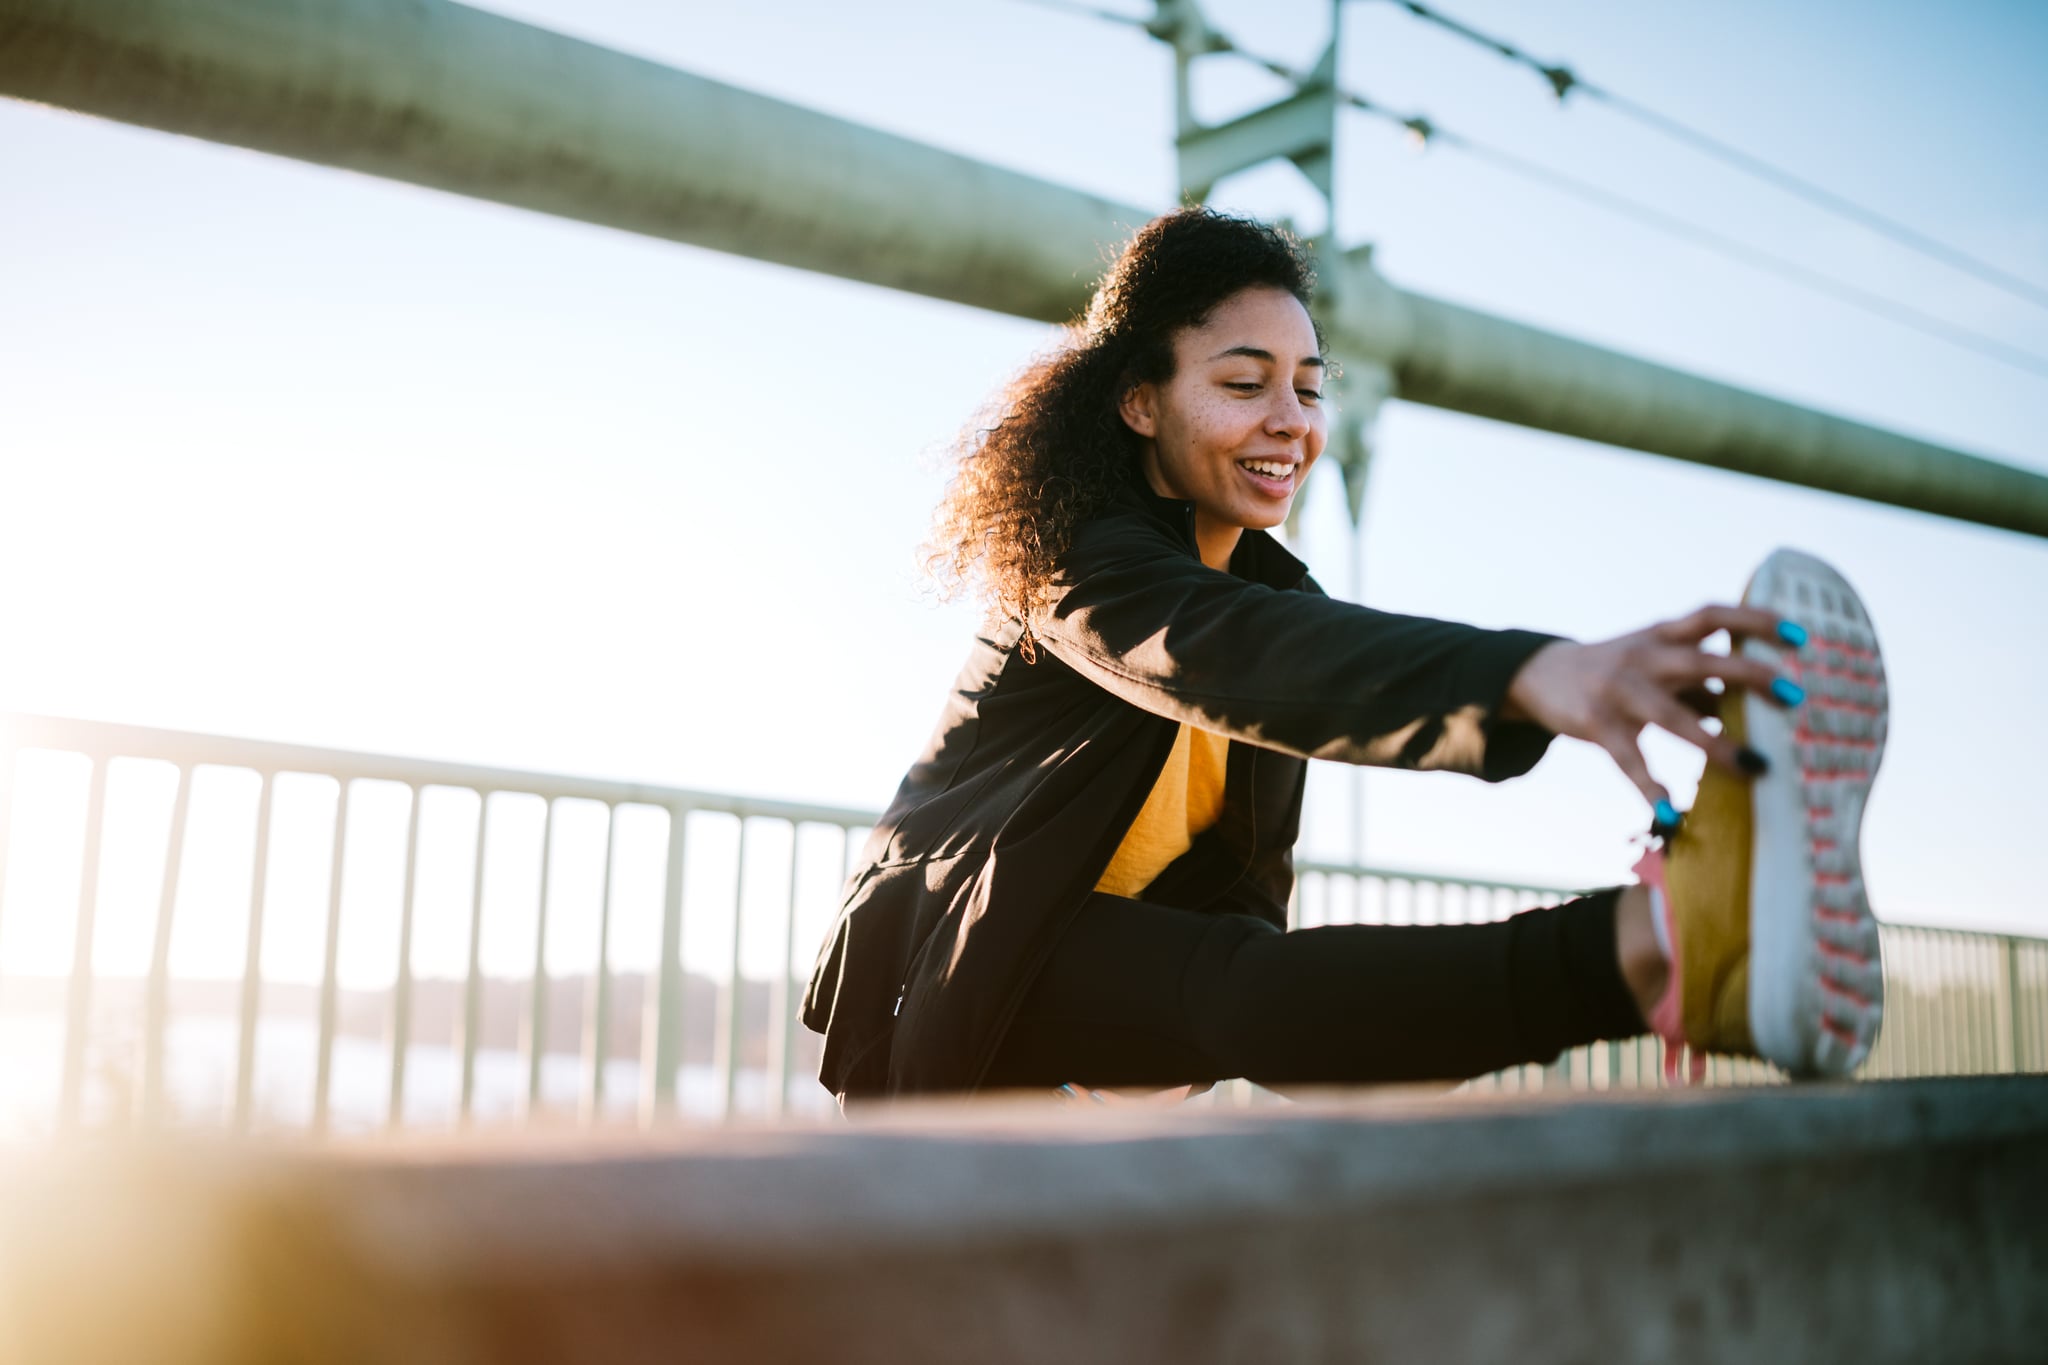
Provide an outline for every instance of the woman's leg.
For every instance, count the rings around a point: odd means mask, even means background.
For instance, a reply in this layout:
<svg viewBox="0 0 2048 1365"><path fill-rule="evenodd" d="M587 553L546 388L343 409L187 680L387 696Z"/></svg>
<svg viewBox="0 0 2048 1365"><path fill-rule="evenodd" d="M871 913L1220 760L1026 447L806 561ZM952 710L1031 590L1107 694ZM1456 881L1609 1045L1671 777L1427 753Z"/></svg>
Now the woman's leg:
<svg viewBox="0 0 2048 1365"><path fill-rule="evenodd" d="M1449 926L1328 926L1284 932L1249 914L1187 911L1103 894L1091 895L1027 994L982 1084L988 1087L1079 1085L1165 1087L1243 1076L1267 1086L1463 1079L1519 1063L1552 1061L1565 1047L1643 1032L1643 1004L1662 986L1642 969L1631 975L1630 952L1655 954L1639 889L1626 887L1485 924Z"/></svg>

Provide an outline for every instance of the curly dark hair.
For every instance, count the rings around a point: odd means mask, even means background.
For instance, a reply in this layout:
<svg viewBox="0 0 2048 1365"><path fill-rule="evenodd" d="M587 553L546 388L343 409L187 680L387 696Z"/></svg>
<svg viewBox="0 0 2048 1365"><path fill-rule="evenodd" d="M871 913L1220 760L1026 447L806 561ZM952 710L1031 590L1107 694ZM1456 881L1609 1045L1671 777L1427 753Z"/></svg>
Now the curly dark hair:
<svg viewBox="0 0 2048 1365"><path fill-rule="evenodd" d="M1097 512L1126 481L1139 478L1142 442L1117 411L1121 395L1145 381L1164 383L1175 375L1174 335L1202 324L1219 304L1247 287L1283 288L1308 307L1314 294L1315 276L1301 241L1283 228L1193 205L1153 218L1130 238L1101 279L1083 316L1067 325L1059 342L1030 361L998 391L954 441L949 452L954 470L924 550L924 566L946 597L973 585L995 613L1024 622L1023 651L1034 657L1029 621L1048 600L1054 563L1069 545L1075 528Z"/></svg>

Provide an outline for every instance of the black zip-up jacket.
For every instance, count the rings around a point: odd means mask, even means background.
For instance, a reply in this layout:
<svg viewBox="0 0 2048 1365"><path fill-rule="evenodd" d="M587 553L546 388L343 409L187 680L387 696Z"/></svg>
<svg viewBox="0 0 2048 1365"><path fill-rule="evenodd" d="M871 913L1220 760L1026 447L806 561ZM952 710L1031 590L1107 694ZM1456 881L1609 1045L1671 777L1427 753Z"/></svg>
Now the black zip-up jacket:
<svg viewBox="0 0 2048 1365"><path fill-rule="evenodd" d="M854 1098L977 1089L1025 990L1104 870L1160 774L1181 722L1230 736L1220 820L1142 892L1143 899L1182 907L1255 913L1284 929L1307 758L1469 773L1494 782L1528 771L1554 736L1543 727L1494 717L1516 671L1551 636L1392 614L1328 598L1294 557L1263 531L1245 530L1226 573L1202 564L1195 544L1192 502L1161 498L1138 480L1076 531L1055 578L1056 599L1033 623L1038 658L1027 663L1017 620L985 621L930 740L866 842L803 998L801 1022L826 1036L819 1079L845 1103Z"/></svg>

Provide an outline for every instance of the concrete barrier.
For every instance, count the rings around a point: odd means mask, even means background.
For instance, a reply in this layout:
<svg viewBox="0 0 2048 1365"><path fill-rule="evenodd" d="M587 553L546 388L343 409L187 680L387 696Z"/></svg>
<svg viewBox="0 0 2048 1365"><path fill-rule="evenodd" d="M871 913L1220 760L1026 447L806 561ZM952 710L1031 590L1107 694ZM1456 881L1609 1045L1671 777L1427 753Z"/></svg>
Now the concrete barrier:
<svg viewBox="0 0 2048 1365"><path fill-rule="evenodd" d="M1946 1361L2034 1359L2048 1349L2048 1077L1990 1077L1690 1093L1476 1097L1336 1093L1278 1109L1059 1108L1014 1098L895 1106L828 1123L639 1134L529 1132L299 1147L178 1143L16 1156L0 1193L0 1359L27 1362L605 1361L1128 1362L1767 1360Z"/></svg>

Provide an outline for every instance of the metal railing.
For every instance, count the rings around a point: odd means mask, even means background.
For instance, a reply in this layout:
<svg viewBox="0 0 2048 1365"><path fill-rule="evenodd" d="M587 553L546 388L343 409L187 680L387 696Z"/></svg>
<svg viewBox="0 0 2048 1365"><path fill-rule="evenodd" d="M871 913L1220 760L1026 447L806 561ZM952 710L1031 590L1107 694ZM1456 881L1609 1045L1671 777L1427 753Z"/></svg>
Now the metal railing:
<svg viewBox="0 0 2048 1365"><path fill-rule="evenodd" d="M37 716L0 717L0 1099L28 1129L187 1121L367 1128L416 1124L418 1077L439 1067L450 1120L573 1112L583 1123L620 1116L624 1074L637 1121L830 1110L814 1075L818 1040L795 1025L797 993L855 847L875 817L863 811ZM1865 1075L1896 1076L2048 1069L2048 941L1886 924L1887 1023ZM1392 869L1301 862L1292 924L1491 921L1574 893L1556 888ZM1520 1067L1470 1083L1476 1088L1613 1088L1661 1084L1661 1044L1649 1038L1574 1048L1549 1067ZM238 970L215 982L213 1033L183 1037L174 996L192 986L173 965L181 928L206 906L236 929ZM439 941L448 973L418 971L422 908L435 898L456 918ZM570 974L551 966L550 943L566 918L595 931L586 968ZM621 965L618 929L635 887L651 912L638 965ZM304 961L295 983L267 967L267 935L298 938ZM1775 1077L1761 1063L1712 1058L1708 1081L1746 1085ZM550 1045L560 993L580 996L580 1020L570 1048ZM266 997L294 987L311 1036L294 1035ZM447 1043L420 1040L417 1017L427 996L448 1016ZM1242 1080L1209 1092L1202 1103L1259 1104L1267 1094ZM517 1046L492 1045L485 1015L517 1010ZM521 952L485 963L486 937L524 928ZM266 1092L259 1054L304 1044ZM218 1096L210 1106L187 1076L210 1049ZM382 879L388 916L381 953L364 951ZM122 929L150 952L128 976L116 971ZM747 929L780 969L742 970ZM50 966L68 936L68 962L39 980L31 970L38 935ZM201 886L200 853L247 874ZM450 794L473 801L474 833L441 809ZM66 782L27 770L29 757L70 763ZM241 804L221 799L223 774L242 779ZM129 906L125 924L112 924L115 879ZM344 982L343 958L351 954L368 986ZM578 890L577 839L603 855L583 858Z"/></svg>
<svg viewBox="0 0 2048 1365"><path fill-rule="evenodd" d="M694 825L708 816L736 825L729 900L717 914L731 933L717 1000L711 1089L719 1113L732 1112L740 1077L747 980L741 976L741 908L753 890L748 846L764 824L788 829L790 850L781 870L781 948L786 963L797 948L798 831L816 826L831 834L833 887L871 813L622 782L610 782L18 714L0 719L0 951L26 914L63 911L47 902L29 908L19 885L22 857L9 838L22 826L18 758L34 750L77 756L89 764L75 886L53 1125L59 1131L108 1118L107 1096L88 1096L96 1043L119 1047L93 1003L107 946L99 927L104 874L119 860L147 863L154 892L148 965L125 1067L134 1103L113 1117L165 1118L172 946L181 906L181 863L190 852L194 787L208 770L238 771L255 781L228 1120L238 1128L257 1122L257 1055L263 1027L265 933L276 929L279 870L273 849L282 778L303 774L326 784L333 796L323 901L317 926L318 963L309 1126L325 1130L332 1120L346 875L363 861L351 816L372 784L394 784L406 797L400 902L385 1003L388 1059L385 1124L402 1122L409 1060L421 1054L410 1019L420 984L412 966L423 857L422 811L437 790L469 793L476 803L459 1008L448 1050L455 1064L455 1118L465 1122L477 1113L482 1010L488 985L481 954L486 928L487 868L499 859L503 813L514 799L540 802L539 834L520 841L536 865L532 944L520 1024L518 1113L529 1116L541 1108L548 1032L550 913L561 893L562 814L574 802L601 806L604 848L596 899L596 952L584 977L578 1114L589 1121L604 1110L616 970L611 940L625 814L639 808L663 817L658 949L643 974L644 1013L637 1081L639 1117L649 1124L676 1112L685 982L683 960L685 854ZM158 856L145 833L117 852L105 847L111 776L136 765L169 768L175 776ZM793 963L769 981L765 1110L779 1115L789 1104L798 1030L792 1028L797 980ZM23 982L0 954L0 1025Z"/></svg>

